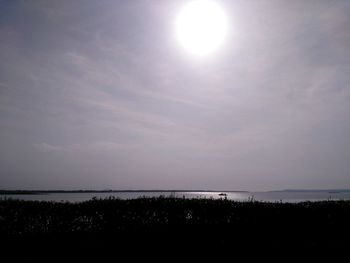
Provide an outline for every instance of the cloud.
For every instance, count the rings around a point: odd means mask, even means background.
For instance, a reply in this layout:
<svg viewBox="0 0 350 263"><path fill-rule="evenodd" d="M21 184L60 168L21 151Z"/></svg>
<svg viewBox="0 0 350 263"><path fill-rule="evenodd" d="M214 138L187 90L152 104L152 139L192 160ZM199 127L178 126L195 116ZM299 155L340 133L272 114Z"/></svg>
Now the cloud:
<svg viewBox="0 0 350 263"><path fill-rule="evenodd" d="M59 145L53 145L46 143L41 143L33 144L33 147L40 152L45 153L62 153L66 154L68 153L75 154L80 152L91 153L95 153L108 152L117 150L124 149L127 147L131 147L131 145L126 146L115 142L105 141L98 141L94 142L91 142L87 144L81 144Z"/></svg>
<svg viewBox="0 0 350 263"><path fill-rule="evenodd" d="M56 146L45 143L38 143L33 145L35 149L36 149L41 152L45 153L58 152L66 151L66 149L60 146Z"/></svg>
<svg viewBox="0 0 350 263"><path fill-rule="evenodd" d="M47 173L70 174L71 178L65 178L66 186L72 181L90 184L92 188L101 181L107 186L151 188L152 183L165 188L181 187L207 188L224 187L258 189L302 187L307 188L314 181L325 182L330 171L334 177L334 185L348 185L349 153L349 131L350 93L348 86L350 79L350 33L349 4L345 1L303 1L235 1L223 3L232 20L232 33L226 46L218 56L198 61L184 55L177 46L172 32L173 18L182 1L121 1L117 2L103 1L61 1L57 3L34 1L3 3L0 11L0 111L0 167L20 179L23 172L49 184ZM16 158L27 164L23 170L8 166ZM39 174L38 167L43 163L50 164ZM327 187L321 183L316 187ZM100 178L94 179L96 172Z"/></svg>

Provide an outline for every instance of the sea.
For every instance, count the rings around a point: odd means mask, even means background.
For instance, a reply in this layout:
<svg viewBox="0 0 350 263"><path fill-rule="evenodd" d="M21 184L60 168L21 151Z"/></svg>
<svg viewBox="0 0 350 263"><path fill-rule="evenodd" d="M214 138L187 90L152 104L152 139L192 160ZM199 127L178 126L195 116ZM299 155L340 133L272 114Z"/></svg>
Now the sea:
<svg viewBox="0 0 350 263"><path fill-rule="evenodd" d="M99 192L49 192L30 194L4 194L0 195L0 199L14 199L36 201L72 202L80 202L90 200L94 198L101 199L111 198L128 199L133 199L145 197L157 197L192 198L226 199L230 200L246 202L252 201L273 202L284 202L291 203L311 201L340 200L350 200L350 190L283 190L281 191L249 192L247 191L228 191L226 192L208 191L137 191Z"/></svg>

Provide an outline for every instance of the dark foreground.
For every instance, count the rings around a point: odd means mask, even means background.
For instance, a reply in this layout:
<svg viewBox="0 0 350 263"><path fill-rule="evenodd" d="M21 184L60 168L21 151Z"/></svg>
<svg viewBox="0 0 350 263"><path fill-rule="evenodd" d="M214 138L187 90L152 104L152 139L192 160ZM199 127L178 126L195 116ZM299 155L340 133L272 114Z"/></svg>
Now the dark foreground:
<svg viewBox="0 0 350 263"><path fill-rule="evenodd" d="M248 259L264 254L283 254L288 257L296 254L305 253L321 256L339 255L347 252L350 246L350 201L307 202L295 204L250 202L237 202L225 200L165 198L142 198L144 199L124 200L113 199L101 200L93 200L81 203L62 203L7 200L0 200L0 217L1 257L10 257L11 261L22 259L27 262L39 259L65 261L69 259L81 260L88 259L123 261L126 255L128 259L139 258L160 258L164 256L171 259L191 256L200 258L208 256L229 256L234 257L243 256Z"/></svg>

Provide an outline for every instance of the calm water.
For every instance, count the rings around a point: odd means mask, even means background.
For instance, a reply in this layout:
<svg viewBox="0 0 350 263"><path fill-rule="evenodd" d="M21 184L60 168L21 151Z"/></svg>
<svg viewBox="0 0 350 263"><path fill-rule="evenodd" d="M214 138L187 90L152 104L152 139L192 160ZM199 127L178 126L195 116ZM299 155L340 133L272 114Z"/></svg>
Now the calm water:
<svg viewBox="0 0 350 263"><path fill-rule="evenodd" d="M122 199L133 199L141 197L147 197L170 196L190 198L212 198L216 199L220 198L224 198L224 196L219 196L220 192L175 192L122 192L112 193L96 192L94 193L53 193L33 195L1 195L0 198L8 198L25 200L48 201L53 201L62 202L66 201L73 202L77 202L89 200L94 197L99 198L107 198L111 196ZM259 201L277 202L275 201L290 202L315 201L326 200L350 200L350 190L338 191L328 191L324 190L322 191L282 191L260 192L221 192L226 194L227 199L239 201L248 201L252 199Z"/></svg>

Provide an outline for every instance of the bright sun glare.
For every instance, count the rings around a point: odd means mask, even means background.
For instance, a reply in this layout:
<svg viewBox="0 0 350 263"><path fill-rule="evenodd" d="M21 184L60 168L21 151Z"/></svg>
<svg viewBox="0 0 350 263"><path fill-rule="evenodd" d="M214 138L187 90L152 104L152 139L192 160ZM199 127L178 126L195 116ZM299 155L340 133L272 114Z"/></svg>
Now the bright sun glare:
<svg viewBox="0 0 350 263"><path fill-rule="evenodd" d="M221 7L214 0L193 0L184 6L178 15L176 22L176 37L181 46L188 52L197 56L204 56L218 49L224 42L227 32L227 18Z"/></svg>

